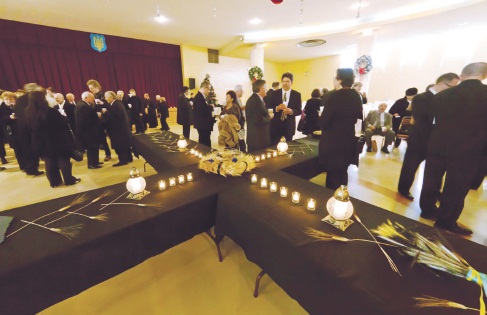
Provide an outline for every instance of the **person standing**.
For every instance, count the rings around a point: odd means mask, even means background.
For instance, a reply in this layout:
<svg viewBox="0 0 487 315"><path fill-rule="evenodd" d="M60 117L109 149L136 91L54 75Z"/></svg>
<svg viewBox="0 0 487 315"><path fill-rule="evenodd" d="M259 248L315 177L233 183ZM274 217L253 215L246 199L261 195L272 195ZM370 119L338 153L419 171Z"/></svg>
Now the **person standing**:
<svg viewBox="0 0 487 315"><path fill-rule="evenodd" d="M247 146L245 142L245 109L246 107L242 100L243 94L243 89L241 85L236 85L234 91L237 97L237 101L239 108L238 108L240 112L239 125L240 123L241 128L238 132L239 141L239 147L240 151L245 152L247 152Z"/></svg>
<svg viewBox="0 0 487 315"><path fill-rule="evenodd" d="M32 129L32 151L37 155L44 159L46 172L46 176L52 188L58 187L63 183L68 186L81 182L81 178L75 178L72 174L72 165L70 161L71 152L75 149L75 144L68 124L68 120L57 110L50 107L43 91L36 91L29 92L29 104L26 110L26 119Z"/></svg>
<svg viewBox="0 0 487 315"><path fill-rule="evenodd" d="M160 97L158 107L160 115L161 130L165 131L169 131L170 129L168 124L166 120L169 118L169 112L168 105L166 101L165 97Z"/></svg>
<svg viewBox="0 0 487 315"><path fill-rule="evenodd" d="M358 119L362 119L362 102L358 94L355 90L351 89L355 77L353 69L347 68L337 68L336 79L341 88L330 95L324 107L320 122L322 133L319 144L319 164L322 169L327 172L326 181L326 187L336 191L341 185L348 185L348 177L347 170L350 164L358 164L357 140L355 137L355 125Z"/></svg>
<svg viewBox="0 0 487 315"><path fill-rule="evenodd" d="M132 123L136 125L135 126L136 132L135 133L136 135L140 134L145 133L145 125L143 119L143 113L142 102L140 98L136 95L136 91L134 89L130 89L129 92L128 107L131 108L132 118Z"/></svg>
<svg viewBox="0 0 487 315"><path fill-rule="evenodd" d="M211 134L215 120L213 114L214 116L213 106L207 103L206 98L208 97L211 87L210 81L203 81L200 86L200 89L196 95L194 99L194 125L198 132L199 138L198 142L211 148Z"/></svg>
<svg viewBox="0 0 487 315"><path fill-rule="evenodd" d="M320 130L319 121L319 114L321 103L321 97L320 99L321 94L319 89L314 89L311 94L311 98L307 101L303 111L305 115L305 121L303 130L303 134L307 135L311 134L315 131Z"/></svg>
<svg viewBox="0 0 487 315"><path fill-rule="evenodd" d="M271 145L270 132L269 126L272 118L274 117L274 113L269 114L263 100L266 94L266 81L262 80L257 80L252 83L252 89L253 93L246 103L247 127L247 138L248 152L252 152L257 150L266 148Z"/></svg>
<svg viewBox="0 0 487 315"><path fill-rule="evenodd" d="M103 92L100 84L97 80L91 79L87 81L87 85L90 91L94 96L95 100L94 101L94 107L96 112L100 113L99 115L103 114L108 108L108 104L104 98L104 92ZM108 144L107 139L107 124L102 118L101 122L100 135L101 147L105 152L105 156L104 161L109 161L111 158L111 151Z"/></svg>
<svg viewBox="0 0 487 315"><path fill-rule="evenodd" d="M418 89L413 87L406 90L405 94L407 94L402 98L397 100L391 107L389 111L390 114L393 115L393 123L392 128L396 135L397 135L401 122L403 117L407 116L411 116L411 113L408 108L413 98L418 94ZM395 147L399 146L401 142L400 138L396 137L395 142Z"/></svg>
<svg viewBox="0 0 487 315"><path fill-rule="evenodd" d="M280 140L281 137L285 137L286 141L291 141L296 131L296 116L300 116L302 112L302 108L301 93L291 89L293 82L293 73L287 72L282 75L281 80L282 88L275 91L272 95L270 108L272 108L275 115L271 123L271 144L277 144Z"/></svg>
<svg viewBox="0 0 487 315"><path fill-rule="evenodd" d="M113 165L115 167L126 165L132 160L131 151L131 129L125 108L122 102L116 99L116 94L112 91L107 91L104 96L109 105L107 112L105 112L108 129L108 133L111 140L111 144L118 156L119 162Z"/></svg>
<svg viewBox="0 0 487 315"><path fill-rule="evenodd" d="M189 95L189 87L183 85L181 92L178 97L177 104L178 104L177 111L177 123L182 126L183 130L183 134L186 139L189 139L190 135L190 116L191 106L188 99Z"/></svg>
<svg viewBox="0 0 487 315"><path fill-rule="evenodd" d="M144 106L147 116L147 122L150 128L156 128L158 124L157 119L157 107L156 103L152 100L150 98L149 94L145 92L144 97Z"/></svg>
<svg viewBox="0 0 487 315"><path fill-rule="evenodd" d="M87 163L88 169L95 169L100 168L99 155L99 147L101 134L101 125L100 121L101 113L97 112L94 107L94 103L95 99L93 94L87 91L82 93L81 99L78 103L75 108L76 138L81 151L87 150Z"/></svg>
<svg viewBox="0 0 487 315"><path fill-rule="evenodd" d="M410 193L410 189L414 181L415 175L418 168L422 161L426 160L428 143L434 126L433 121L434 117L433 112L433 105L434 95L448 88L455 86L459 83L459 76L454 73L447 73L440 76L437 80L435 85L429 88L426 92L419 94L412 99L412 116L414 123L411 129L407 140L408 144L402 166L398 183L398 192L404 197L409 200L413 200L414 196Z"/></svg>
<svg viewBox="0 0 487 315"><path fill-rule="evenodd" d="M62 115L67 117L71 130L75 131L75 116L74 118L75 105L69 104L71 103L66 102L63 95L57 92L54 96L55 101L56 99L57 105L53 108L59 110Z"/></svg>
<svg viewBox="0 0 487 315"><path fill-rule="evenodd" d="M434 127L429 144L425 167L423 185L420 198L420 205L423 216L437 217L434 227L462 235L469 235L473 233L470 229L459 226L457 222L462 212L464 205L464 200L476 175L482 156L483 151L487 145L487 86L480 82L487 78L487 62L476 62L464 67L460 76L461 81L459 85L445 90L435 95L433 104L434 120ZM435 209L436 193L441 186L442 176L446 173L441 197L439 209Z"/></svg>

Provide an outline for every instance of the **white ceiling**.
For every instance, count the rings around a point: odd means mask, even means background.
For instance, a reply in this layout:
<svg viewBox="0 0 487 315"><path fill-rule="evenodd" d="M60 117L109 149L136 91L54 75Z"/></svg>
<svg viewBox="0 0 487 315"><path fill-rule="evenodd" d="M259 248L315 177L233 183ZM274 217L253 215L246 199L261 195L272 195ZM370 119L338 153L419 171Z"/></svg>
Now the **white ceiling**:
<svg viewBox="0 0 487 315"><path fill-rule="evenodd" d="M257 42L267 43L265 50L266 61L285 62L314 58L341 53L348 46L359 44L362 29L373 28L376 35L399 37L408 35L442 31L457 27L463 23L485 23L487 14L487 0L363 0L364 5L360 11L360 18L356 18L358 10L350 8L359 0L328 1L324 0L284 0L282 4L276 5L269 0L249 0L245 1L231 0L86 0L82 1L76 0L2 0L0 7L0 18L5 19L83 31L111 35L182 45L198 46L219 49L221 54L234 57L249 58L250 49ZM327 43L322 46L310 48L300 48L295 46L298 41L311 38L325 39ZM271 32L274 37L254 40L249 38L257 32ZM168 18L168 22L160 24L155 20L158 4L160 9L160 14ZM256 17L263 21L260 25L253 25L247 22ZM302 18L300 14L301 5L303 9ZM320 27L316 31L311 28Z"/></svg>

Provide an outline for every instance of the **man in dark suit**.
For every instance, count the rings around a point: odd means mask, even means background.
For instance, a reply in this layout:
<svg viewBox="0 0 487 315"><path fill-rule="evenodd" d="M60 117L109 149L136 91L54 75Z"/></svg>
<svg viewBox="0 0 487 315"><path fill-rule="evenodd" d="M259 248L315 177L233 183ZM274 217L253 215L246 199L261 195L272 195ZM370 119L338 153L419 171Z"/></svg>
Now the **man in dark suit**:
<svg viewBox="0 0 487 315"><path fill-rule="evenodd" d="M94 107L97 112L101 114L108 109L108 104L104 98L104 92L103 92L100 84L97 80L91 79L87 81L87 85L90 91L94 96L95 100L94 101ZM102 148L105 152L105 156L104 161L109 161L111 158L111 151L108 144L107 139L107 130L108 128L106 123L103 118L101 121L100 138L101 144L100 142Z"/></svg>
<svg viewBox="0 0 487 315"><path fill-rule="evenodd" d="M215 120L214 117L213 106L207 103L206 98L210 92L211 84L207 81L203 81L200 86L200 89L196 95L194 99L194 127L198 130L199 138L198 142L211 148L211 134Z"/></svg>
<svg viewBox="0 0 487 315"><path fill-rule="evenodd" d="M183 134L185 138L189 139L190 135L190 111L192 110L188 100L189 94L189 87L183 86L182 90L178 97L177 104L177 123L183 126Z"/></svg>
<svg viewBox="0 0 487 315"><path fill-rule="evenodd" d="M122 102L116 99L116 94L112 91L107 91L105 94L105 99L109 105L107 112L105 114L108 127L108 133L110 137L112 147L118 155L119 162L113 165L115 167L126 165L132 160L131 151L131 129L125 108Z"/></svg>
<svg viewBox="0 0 487 315"><path fill-rule="evenodd" d="M406 90L406 96L402 98L397 100L391 107L389 111L390 114L393 115L393 130L397 136L397 133L403 117L407 116L411 116L411 112L407 110L408 107L412 101L412 99L416 96L418 92L418 88L410 88ZM395 143L395 147L399 146L401 142L401 139L396 137Z"/></svg>
<svg viewBox="0 0 487 315"><path fill-rule="evenodd" d="M132 119L131 108L129 108L128 103L128 98L126 97L125 96L123 91L122 90L118 90L116 95L116 99L119 101L121 101L124 106L125 109L129 120L130 128L132 131L132 126L131 128L132 123Z"/></svg>
<svg viewBox="0 0 487 315"><path fill-rule="evenodd" d="M95 169L100 168L99 155L99 145L101 141L101 125L100 121L101 113L97 112L94 107L94 95L90 92L87 91L82 93L82 100L77 103L75 110L76 137L80 151L87 150L88 169Z"/></svg>
<svg viewBox="0 0 487 315"><path fill-rule="evenodd" d="M435 95L433 103L434 119L435 126L432 132L427 155L420 204L423 216L432 218L437 217L435 227L454 233L462 235L470 235L472 231L456 224L462 212L465 198L476 174L482 157L482 150L487 146L487 86L480 82L487 78L487 63L483 62L468 64L460 74L461 84L445 90ZM442 176L446 173L439 209L435 205L435 196L441 185Z"/></svg>
<svg viewBox="0 0 487 315"><path fill-rule="evenodd" d="M253 93L246 103L247 129L247 138L248 152L250 152L269 147L271 144L269 125L274 113L269 114L268 110L265 105L263 99L266 94L265 92L266 88L264 80L257 80L252 83L252 89Z"/></svg>
<svg viewBox="0 0 487 315"><path fill-rule="evenodd" d="M414 124L409 133L407 149L404 158L398 184L398 192L407 199L413 200L414 198L410 191L417 170L422 161L426 160L427 151L427 147L433 128L433 100L435 94L458 84L459 78L457 74L453 73L447 73L442 75L437 79L436 84L425 92L417 95L412 101L412 116Z"/></svg>
<svg viewBox="0 0 487 315"><path fill-rule="evenodd" d="M71 93L67 93L66 95L66 99L67 103L72 104L70 105L76 106L75 98L73 94Z"/></svg>
<svg viewBox="0 0 487 315"><path fill-rule="evenodd" d="M56 99L57 105L53 108L58 110L63 116L67 117L71 129L74 133L75 127L75 116L74 118L75 105L73 105L69 103L65 100L63 95L57 92L54 96L55 101Z"/></svg>
<svg viewBox="0 0 487 315"><path fill-rule="evenodd" d="M264 101L266 105L269 109L270 108L271 100L272 100L272 96L275 91L279 89L279 87L280 83L276 81L272 83L272 88L267 91L265 96L264 97Z"/></svg>
<svg viewBox="0 0 487 315"><path fill-rule="evenodd" d="M145 132L146 129L143 120L143 113L142 102L140 98L136 95L136 91L134 89L130 89L129 92L128 106L131 110L132 116L132 123L135 124L136 133L135 134L137 135Z"/></svg>
<svg viewBox="0 0 487 315"><path fill-rule="evenodd" d="M271 144L277 144L281 137L285 137L286 141L291 141L296 131L296 116L300 116L302 112L302 108L301 93L291 89L293 81L293 73L286 72L282 76L281 80L282 88L275 91L272 95L270 107L274 111L275 115L271 122Z"/></svg>

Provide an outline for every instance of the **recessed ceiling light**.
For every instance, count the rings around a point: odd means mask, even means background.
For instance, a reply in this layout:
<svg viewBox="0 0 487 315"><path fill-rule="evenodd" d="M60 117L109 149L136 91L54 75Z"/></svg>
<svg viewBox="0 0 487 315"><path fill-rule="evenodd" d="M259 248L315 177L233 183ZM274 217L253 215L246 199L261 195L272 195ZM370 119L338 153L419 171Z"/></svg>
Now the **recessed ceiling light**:
<svg viewBox="0 0 487 315"><path fill-rule="evenodd" d="M257 25L263 22L261 21L263 20L257 19L259 18L255 18L247 22L251 23L249 24Z"/></svg>
<svg viewBox="0 0 487 315"><path fill-rule="evenodd" d="M369 4L368 2L358 2L349 7L350 9L357 10L360 6L360 8L364 8L370 5Z"/></svg>
<svg viewBox="0 0 487 315"><path fill-rule="evenodd" d="M156 16L155 20L159 23L165 23L169 21L169 19L161 15L157 15L159 16Z"/></svg>
<svg viewBox="0 0 487 315"><path fill-rule="evenodd" d="M326 40L318 39L312 39L310 40L302 41L296 44L299 47L303 47L307 48L309 47L313 47L325 44L326 42Z"/></svg>

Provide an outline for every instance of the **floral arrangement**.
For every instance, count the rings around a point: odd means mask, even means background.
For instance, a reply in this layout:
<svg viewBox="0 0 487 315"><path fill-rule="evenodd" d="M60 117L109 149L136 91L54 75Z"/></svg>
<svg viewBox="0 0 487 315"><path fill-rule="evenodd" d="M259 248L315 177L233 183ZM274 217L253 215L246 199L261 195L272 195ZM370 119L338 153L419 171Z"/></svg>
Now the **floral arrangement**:
<svg viewBox="0 0 487 315"><path fill-rule="evenodd" d="M262 79L264 76L263 70L259 67L258 66L254 66L248 70L248 74L249 78L252 82L257 80L258 79Z"/></svg>
<svg viewBox="0 0 487 315"><path fill-rule="evenodd" d="M365 55L363 55L356 60L354 69L355 73L359 75L363 75L368 73L373 69L371 56Z"/></svg>
<svg viewBox="0 0 487 315"><path fill-rule="evenodd" d="M255 168L255 160L254 156L247 154L241 152L237 150L226 150L222 151L216 151L206 155L201 158L198 167L203 170L207 173L213 173L221 175L225 177L228 176L241 176L245 172L249 171Z"/></svg>

